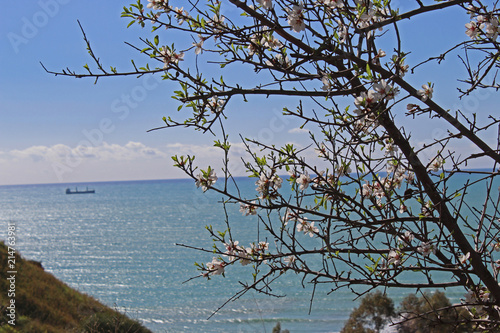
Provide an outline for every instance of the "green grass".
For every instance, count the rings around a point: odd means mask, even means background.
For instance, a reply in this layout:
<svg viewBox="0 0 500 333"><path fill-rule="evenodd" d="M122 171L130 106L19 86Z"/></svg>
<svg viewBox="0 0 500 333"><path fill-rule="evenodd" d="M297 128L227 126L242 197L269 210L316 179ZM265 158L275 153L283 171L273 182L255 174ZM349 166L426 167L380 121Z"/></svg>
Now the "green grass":
<svg viewBox="0 0 500 333"><path fill-rule="evenodd" d="M12 326L7 322L11 319L6 316L9 303L11 299L8 294L9 290L8 258L7 247L4 243L0 241L0 309L2 313L0 319L0 333L15 332L45 332L49 333L80 332L119 333L123 332L132 333L149 333L151 332L137 322L130 319L121 313L106 306L89 296L72 289L49 273L45 272L39 263L23 259L16 252L15 265L15 298L16 325Z"/></svg>

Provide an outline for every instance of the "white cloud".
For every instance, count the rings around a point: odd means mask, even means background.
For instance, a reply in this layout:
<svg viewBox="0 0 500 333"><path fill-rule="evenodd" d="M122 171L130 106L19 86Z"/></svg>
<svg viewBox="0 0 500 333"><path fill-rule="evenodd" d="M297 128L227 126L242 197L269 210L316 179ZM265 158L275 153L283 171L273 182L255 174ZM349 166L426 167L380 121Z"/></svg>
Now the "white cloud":
<svg viewBox="0 0 500 333"><path fill-rule="evenodd" d="M292 134L309 133L309 130L308 130L304 128L296 127L298 128L293 128L288 131L288 133Z"/></svg>
<svg viewBox="0 0 500 333"><path fill-rule="evenodd" d="M54 183L62 182L104 181L121 180L151 179L184 178L188 176L173 166L171 155L196 155L196 164L203 169L210 166L220 172L224 153L222 149L209 145L202 145L174 143L159 147L149 147L140 142L131 141L123 145L104 143L98 146L87 146L81 145L74 147L62 144L58 144L51 146L34 146L23 149L4 151L0 151L0 184ZM230 159L235 175L244 175L245 173L240 161L245 149L243 143L231 144Z"/></svg>

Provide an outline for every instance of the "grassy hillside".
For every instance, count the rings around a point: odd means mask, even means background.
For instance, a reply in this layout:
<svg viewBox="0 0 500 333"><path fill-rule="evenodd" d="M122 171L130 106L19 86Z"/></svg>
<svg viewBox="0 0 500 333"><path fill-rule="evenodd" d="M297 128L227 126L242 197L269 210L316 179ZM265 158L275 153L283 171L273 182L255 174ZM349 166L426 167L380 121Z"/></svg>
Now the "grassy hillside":
<svg viewBox="0 0 500 333"><path fill-rule="evenodd" d="M15 261L15 266L9 267L13 263L8 256L7 247L4 243L0 241L0 306L2 313L0 319L0 333L7 332L94 332L105 333L110 332L145 333L150 331L138 323L118 312L103 305L93 298L76 291L55 278L52 274L45 272L39 263L23 259L16 252ZM13 307L10 302L15 299L15 311L16 317L15 326L8 323L11 319L8 315ZM17 273L13 274L7 273L14 268ZM11 284L14 280L9 278L15 275L15 283Z"/></svg>

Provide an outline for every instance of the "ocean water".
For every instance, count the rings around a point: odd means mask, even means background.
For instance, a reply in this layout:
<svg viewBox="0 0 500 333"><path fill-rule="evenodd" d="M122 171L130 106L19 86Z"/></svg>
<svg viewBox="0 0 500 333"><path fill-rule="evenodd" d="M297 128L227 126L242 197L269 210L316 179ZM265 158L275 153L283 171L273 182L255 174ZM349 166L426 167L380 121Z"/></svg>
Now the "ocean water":
<svg viewBox="0 0 500 333"><path fill-rule="evenodd" d="M312 287L293 274L287 274L274 284L273 293L287 297L274 298L250 292L238 299L229 303L209 319L206 319L240 289L239 280L251 281L251 268L238 265L227 270L226 277L215 276L210 280L198 278L185 282L198 274L194 262L210 262L213 255L176 245L176 243L211 249L212 243L204 226L212 225L215 230L225 230L225 215L220 203L222 196L210 192L204 193L196 188L192 180L159 180L149 181L7 186L0 186L0 239L6 239L8 222L15 223L17 230L17 249L25 258L41 261L45 269L72 287L90 295L138 320L155 332L270 332L279 320L283 329L295 332L338 332L351 311L357 304L348 289L342 289L328 295L331 286L317 286L312 303ZM256 216L244 217L238 211L239 206L228 206L228 218L241 233L234 236L246 247L257 231ZM96 190L96 194L66 195L65 189L77 185L82 189L87 186ZM254 180L241 180L241 190L255 193ZM463 290L450 290L447 295L456 302L463 294ZM396 302L402 299L408 292L389 292Z"/></svg>

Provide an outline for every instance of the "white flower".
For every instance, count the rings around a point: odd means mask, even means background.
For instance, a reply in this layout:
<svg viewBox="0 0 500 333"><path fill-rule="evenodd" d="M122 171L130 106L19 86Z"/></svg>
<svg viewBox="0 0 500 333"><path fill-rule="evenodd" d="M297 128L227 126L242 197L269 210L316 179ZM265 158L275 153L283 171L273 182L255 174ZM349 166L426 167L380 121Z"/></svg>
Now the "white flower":
<svg viewBox="0 0 500 333"><path fill-rule="evenodd" d="M276 39L272 34L273 33L267 33L265 34L264 34L261 40L261 44L265 47L267 48L274 49L283 47L283 45L280 40Z"/></svg>
<svg viewBox="0 0 500 333"><path fill-rule="evenodd" d="M436 172L441 168L444 163L444 159L438 156L439 157L434 158L432 162L430 164L428 168L428 170Z"/></svg>
<svg viewBox="0 0 500 333"><path fill-rule="evenodd" d="M417 247L417 251L426 257L430 255L431 253L435 253L436 249L435 249L434 245L427 242L422 242L418 248Z"/></svg>
<svg viewBox="0 0 500 333"><path fill-rule="evenodd" d="M498 20L497 18L493 17L488 21L482 21L484 22L480 24L480 29L485 33L486 37L487 37L495 41L497 39L499 31ZM478 17L478 23L479 21L479 15ZM484 20L486 19L485 17Z"/></svg>
<svg viewBox="0 0 500 333"><path fill-rule="evenodd" d="M323 75L321 80L322 80L323 85L322 90L326 91L330 91L331 89L331 83L327 75Z"/></svg>
<svg viewBox="0 0 500 333"><path fill-rule="evenodd" d="M374 90L379 94L381 98L392 99L394 99L398 92L399 92L398 89L389 84L384 80L382 80L373 85Z"/></svg>
<svg viewBox="0 0 500 333"><path fill-rule="evenodd" d="M363 107L367 107L372 104L376 103L380 98L380 95L374 90L369 90L367 94L367 92L362 92L359 96L355 98L354 104L358 107L362 106Z"/></svg>
<svg viewBox="0 0 500 333"><path fill-rule="evenodd" d="M307 189L308 186L311 181L311 179L307 171L303 174L302 174L297 178L296 183L300 185L299 188L299 189L303 191L303 190Z"/></svg>
<svg viewBox="0 0 500 333"><path fill-rule="evenodd" d="M172 52L167 46L166 46L159 48L159 51L163 58L164 64L164 68L167 68L171 63L177 65L179 61L183 60L184 54L183 52L179 53Z"/></svg>
<svg viewBox="0 0 500 333"><path fill-rule="evenodd" d="M259 251L263 252L267 251L269 247L269 243L267 242L261 241L258 243L258 247L257 247Z"/></svg>
<svg viewBox="0 0 500 333"><path fill-rule="evenodd" d="M284 260L285 264L286 262L287 267L289 267L293 266L296 261L296 257L293 255L291 255L287 257Z"/></svg>
<svg viewBox="0 0 500 333"><path fill-rule="evenodd" d="M225 101L217 98L218 97L213 96L208 104L210 106L212 113L214 113L216 114L222 111Z"/></svg>
<svg viewBox="0 0 500 333"><path fill-rule="evenodd" d="M151 8L155 10L160 10L164 9L168 11L172 8L172 7L168 5L169 0L148 0L149 4L148 2L147 8Z"/></svg>
<svg viewBox="0 0 500 333"><path fill-rule="evenodd" d="M461 264L466 264L470 257L470 252L468 252L468 253L461 256L460 256L459 260Z"/></svg>
<svg viewBox="0 0 500 333"><path fill-rule="evenodd" d="M240 261L241 265L244 266L245 266L252 262L252 256L251 258L252 249L250 248L248 248L243 251L239 253Z"/></svg>
<svg viewBox="0 0 500 333"><path fill-rule="evenodd" d="M338 177L345 176L349 175L352 171L349 164L345 165L346 164L341 164L337 167L336 172L336 173Z"/></svg>
<svg viewBox="0 0 500 333"><path fill-rule="evenodd" d="M421 209L422 214L427 217L433 216L432 215L432 204L429 200Z"/></svg>
<svg viewBox="0 0 500 333"><path fill-rule="evenodd" d="M472 39L476 39L479 36L480 32L480 31L477 26L476 22L471 21L470 23L465 24L466 29L467 29L465 33Z"/></svg>
<svg viewBox="0 0 500 333"><path fill-rule="evenodd" d="M198 39L199 37L200 41L196 43L192 43L192 45L196 47L195 50L195 54L198 54L196 55L203 53L203 47L202 49L205 40L206 39L199 34L198 35Z"/></svg>
<svg viewBox="0 0 500 333"><path fill-rule="evenodd" d="M408 246L409 246L414 238L414 234L409 231L405 231L404 235L400 236L399 239L402 243Z"/></svg>
<svg viewBox="0 0 500 333"><path fill-rule="evenodd" d="M294 5L292 9L287 9L288 15L288 22L290 25L293 31L297 32L304 31L306 27L305 25L303 11L303 4L301 3L298 5Z"/></svg>
<svg viewBox="0 0 500 333"><path fill-rule="evenodd" d="M348 28L348 26L343 24L339 21L337 21L338 25L337 29L337 33L339 38L339 43L344 44L347 39L349 35Z"/></svg>
<svg viewBox="0 0 500 333"><path fill-rule="evenodd" d="M273 66L284 67L286 68L292 65L292 63L287 54L284 58L283 55L284 54L279 53L274 55L273 59L265 61L268 66Z"/></svg>
<svg viewBox="0 0 500 333"><path fill-rule="evenodd" d="M179 26L180 25L182 25L185 19L185 18L189 16L189 14L188 12L183 10L183 7L180 8L176 7L174 11L176 12L175 17L177 18Z"/></svg>
<svg viewBox="0 0 500 333"><path fill-rule="evenodd" d="M255 215L257 214L255 203L257 202L253 201L249 204L244 203L240 203L240 210L239 210L244 216Z"/></svg>
<svg viewBox="0 0 500 333"><path fill-rule="evenodd" d="M433 92L433 88L430 86L426 84L425 84L421 86L423 89L417 91L417 94L420 96L421 100L425 102L428 98L432 98Z"/></svg>
<svg viewBox="0 0 500 333"><path fill-rule="evenodd" d="M277 197L277 190L280 189L283 181L280 177L275 174L269 177L264 173L262 173L258 181L255 183L257 186L256 190L261 194L260 199L269 198L273 198Z"/></svg>
<svg viewBox="0 0 500 333"><path fill-rule="evenodd" d="M221 261L214 257L212 261L212 262L207 263L206 266L208 270L210 275L220 275L224 273L224 270L225 262Z"/></svg>
<svg viewBox="0 0 500 333"><path fill-rule="evenodd" d="M323 5L330 8L331 9L340 8L344 8L344 0L318 0L316 1L318 5Z"/></svg>
<svg viewBox="0 0 500 333"><path fill-rule="evenodd" d="M312 237L319 232L319 229L318 228L314 226L314 222L309 223L307 220L307 218L302 218L304 219L298 219L297 227L297 231L301 232L301 230L304 234L308 234L309 232L309 236Z"/></svg>
<svg viewBox="0 0 500 333"><path fill-rule="evenodd" d="M388 258L388 265L394 264L392 265L397 266L401 264L402 254L395 250L391 250L389 253Z"/></svg>
<svg viewBox="0 0 500 333"><path fill-rule="evenodd" d="M239 245L238 247L239 242L237 241L233 241L235 242L225 243L226 250L225 255L229 257L227 258L231 261L235 260L239 255L239 252L243 250L242 249Z"/></svg>
<svg viewBox="0 0 500 333"><path fill-rule="evenodd" d="M366 183L362 185L362 189L361 193L362 197L371 197L373 193L373 187L368 183Z"/></svg>
<svg viewBox="0 0 500 333"><path fill-rule="evenodd" d="M407 211L407 207L403 204L401 204L400 207L399 212L402 214L406 212Z"/></svg>
<svg viewBox="0 0 500 333"><path fill-rule="evenodd" d="M289 209L287 209L283 218L284 225L287 225L288 221L292 220L297 221L300 219L299 213L295 213L295 212Z"/></svg>
<svg viewBox="0 0 500 333"><path fill-rule="evenodd" d="M216 182L218 178L217 177L214 171L215 170L209 169L209 172L204 174L203 172L199 173L197 176L196 182L195 183L198 188L201 187L204 193L208 188Z"/></svg>
<svg viewBox="0 0 500 333"><path fill-rule="evenodd" d="M264 9L268 10L272 9L273 6L272 1L273 0L257 0L257 1Z"/></svg>
<svg viewBox="0 0 500 333"><path fill-rule="evenodd" d="M394 157L395 153L399 152L398 151L398 147L391 142L390 142L386 144L385 149L385 156L389 156Z"/></svg>

